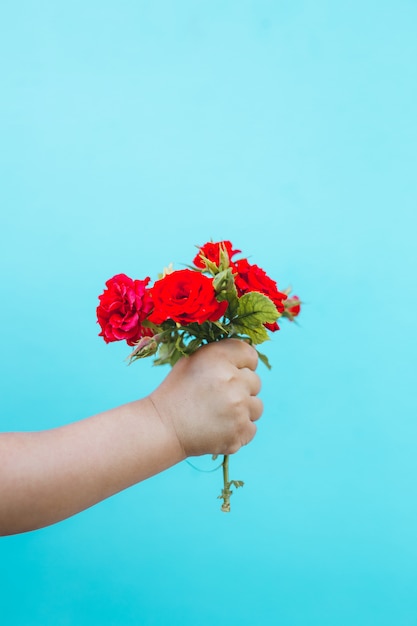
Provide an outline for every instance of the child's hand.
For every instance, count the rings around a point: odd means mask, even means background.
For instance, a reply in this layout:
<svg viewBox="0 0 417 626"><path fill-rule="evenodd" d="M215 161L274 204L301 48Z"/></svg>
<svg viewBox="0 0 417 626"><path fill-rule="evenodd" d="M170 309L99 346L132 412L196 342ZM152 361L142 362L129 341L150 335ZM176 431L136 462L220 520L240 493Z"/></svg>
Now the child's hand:
<svg viewBox="0 0 417 626"><path fill-rule="evenodd" d="M165 426L175 434L186 456L195 456L205 454L232 454L252 440L256 432L255 421L261 416L263 409L262 401L257 397L261 387L260 378L255 372L258 360L257 354L253 347L242 341L233 339L226 339L203 347L189 357L182 358L173 368L161 385L149 396Z"/></svg>

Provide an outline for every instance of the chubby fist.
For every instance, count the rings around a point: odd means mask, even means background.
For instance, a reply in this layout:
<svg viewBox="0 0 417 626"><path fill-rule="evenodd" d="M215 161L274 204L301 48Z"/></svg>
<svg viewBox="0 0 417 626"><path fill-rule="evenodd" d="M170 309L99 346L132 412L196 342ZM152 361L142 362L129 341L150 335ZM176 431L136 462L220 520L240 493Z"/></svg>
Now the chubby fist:
<svg viewBox="0 0 417 626"><path fill-rule="evenodd" d="M235 339L228 339L206 345L190 356L179 360L163 382L150 396L151 400L165 426L174 433L186 457L207 454L233 454L252 440L256 432L255 421L260 418L263 410L262 401L257 396L261 388L260 378L255 372L259 360L255 349L243 341Z"/></svg>

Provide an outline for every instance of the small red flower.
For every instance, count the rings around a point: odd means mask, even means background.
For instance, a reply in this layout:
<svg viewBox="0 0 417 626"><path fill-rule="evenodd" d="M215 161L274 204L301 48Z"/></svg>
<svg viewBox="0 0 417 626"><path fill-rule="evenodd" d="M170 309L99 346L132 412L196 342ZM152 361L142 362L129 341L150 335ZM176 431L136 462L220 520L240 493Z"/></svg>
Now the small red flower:
<svg viewBox="0 0 417 626"><path fill-rule="evenodd" d="M289 297L285 303L285 310L291 322L293 319L299 315L301 308L301 304L300 300L298 296L294 295L295 296Z"/></svg>
<svg viewBox="0 0 417 626"><path fill-rule="evenodd" d="M220 263L220 251L223 246L228 255L230 261L234 255L240 253L240 250L233 250L232 242L225 240L227 241L215 242L209 242L203 245L199 250L199 252L194 259L193 262L196 267L203 269L206 267L201 257L202 255L212 262L218 267Z"/></svg>
<svg viewBox="0 0 417 626"><path fill-rule="evenodd" d="M155 282L154 286L151 291L154 306L154 310L149 317L150 321L156 324L161 324L170 319L183 325L195 322L201 324L207 321L216 321L222 317L228 305L226 301L221 302L217 301L212 279L194 270L185 269L174 272Z"/></svg>
<svg viewBox="0 0 417 626"><path fill-rule="evenodd" d="M99 297L100 304L97 308L97 316L101 331L98 335L103 337L106 343L123 340L127 341L128 345L133 346L141 337L152 334L150 330L142 327L142 321L146 319L152 308L152 303L147 286L150 280L149 276L144 280L133 280L124 274L118 274L106 282L107 289Z"/></svg>

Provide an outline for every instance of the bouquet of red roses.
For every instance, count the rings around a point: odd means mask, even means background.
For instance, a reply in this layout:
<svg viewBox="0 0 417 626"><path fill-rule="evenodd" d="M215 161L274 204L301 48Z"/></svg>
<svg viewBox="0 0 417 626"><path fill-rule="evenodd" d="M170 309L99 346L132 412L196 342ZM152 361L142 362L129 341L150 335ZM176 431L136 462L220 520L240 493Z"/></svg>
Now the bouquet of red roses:
<svg viewBox="0 0 417 626"><path fill-rule="evenodd" d="M153 355L155 364L175 364L178 359L191 354L204 344L228 338L239 338L257 346L270 338L268 332L276 332L279 328L277 321L281 316L293 321L300 311L300 301L297 296L289 297L290 289L280 291L275 281L259 266L249 263L246 258L234 259L241 251L234 249L230 241L207 242L200 247L192 266L176 271L167 267L151 287L149 276L143 280L132 279L124 274L118 274L106 282L106 288L99 298L97 317L101 330L100 334L107 343L124 340L134 348L129 358L130 362ZM227 454L222 461L224 484L221 495L223 511L230 511L231 486L238 487L244 485L242 481L229 480ZM260 359L270 368L267 358L258 351Z"/></svg>

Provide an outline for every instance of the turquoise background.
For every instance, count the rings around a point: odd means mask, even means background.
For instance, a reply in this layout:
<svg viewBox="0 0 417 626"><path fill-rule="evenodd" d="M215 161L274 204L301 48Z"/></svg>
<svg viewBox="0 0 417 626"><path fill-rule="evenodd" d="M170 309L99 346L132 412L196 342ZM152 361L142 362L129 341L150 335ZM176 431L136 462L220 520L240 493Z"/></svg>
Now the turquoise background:
<svg viewBox="0 0 417 626"><path fill-rule="evenodd" d="M1 260L1 431L52 428L148 394L168 371L145 361L126 368L127 346L104 343L97 335L95 308L106 279L121 271L138 278L155 275L171 261L179 268L195 255L194 245L227 237L284 286L291 284L305 302L299 326L286 323L265 349L274 367L270 373L260 365L265 409L255 441L232 458L232 475L247 484L233 496L230 516L219 512L220 473L200 473L184 463L60 524L33 533L0 539L0 618L2 626L91 625L344 626L409 626L417 624L417 484L416 320L417 6L414 0L347 2L297 0L65 2L18 0L0 8ZM210 458L202 458L198 467L211 467Z"/></svg>

